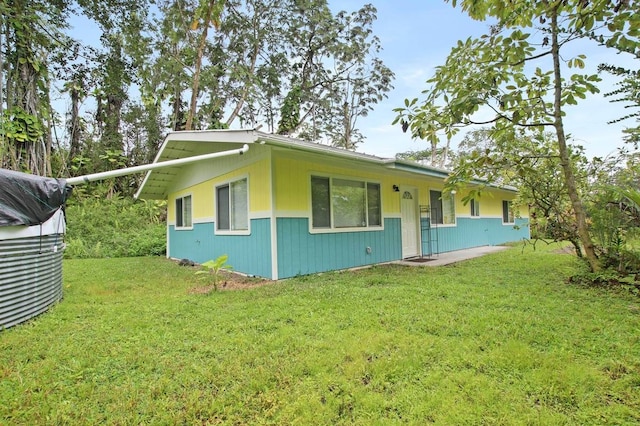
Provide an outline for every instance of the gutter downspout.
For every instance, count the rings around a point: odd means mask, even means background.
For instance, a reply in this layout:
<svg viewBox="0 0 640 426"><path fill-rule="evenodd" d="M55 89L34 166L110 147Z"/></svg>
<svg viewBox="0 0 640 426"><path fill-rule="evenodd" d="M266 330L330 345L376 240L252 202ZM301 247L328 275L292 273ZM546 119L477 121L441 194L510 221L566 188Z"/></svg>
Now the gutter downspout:
<svg viewBox="0 0 640 426"><path fill-rule="evenodd" d="M238 149L195 156L166 161L158 163L154 163L109 171L92 174L76 177L66 179L66 184L71 186L76 185L85 184L93 181L122 176L135 173L186 164L205 160L237 154L242 155L249 150L249 144L244 144L242 148Z"/></svg>

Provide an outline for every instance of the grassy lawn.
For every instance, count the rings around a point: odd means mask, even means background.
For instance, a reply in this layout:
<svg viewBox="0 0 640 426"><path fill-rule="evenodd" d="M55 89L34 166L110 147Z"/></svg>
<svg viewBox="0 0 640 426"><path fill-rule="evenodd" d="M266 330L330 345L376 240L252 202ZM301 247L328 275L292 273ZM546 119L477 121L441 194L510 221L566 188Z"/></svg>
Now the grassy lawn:
<svg viewBox="0 0 640 426"><path fill-rule="evenodd" d="M199 284L192 270L159 258L64 261L65 300L30 323L0 332L0 424L394 424L636 424L640 422L640 299L629 294L568 285L565 278L580 268L573 256L552 253L558 247L539 247L537 251L520 247L448 267L426 268L383 266L359 271L309 276L243 291L222 291L206 295L188 292Z"/></svg>

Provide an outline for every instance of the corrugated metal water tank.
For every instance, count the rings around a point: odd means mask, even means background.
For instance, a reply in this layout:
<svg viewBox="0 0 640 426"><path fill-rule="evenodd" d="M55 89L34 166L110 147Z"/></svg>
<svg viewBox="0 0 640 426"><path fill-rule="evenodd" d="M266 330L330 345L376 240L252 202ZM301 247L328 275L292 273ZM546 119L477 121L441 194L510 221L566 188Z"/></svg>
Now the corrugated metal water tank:
<svg viewBox="0 0 640 426"><path fill-rule="evenodd" d="M64 204L71 191L65 180L38 176L0 168L0 331L26 321L40 314L62 298L62 256L64 247L65 219L63 210Z"/></svg>
<svg viewBox="0 0 640 426"><path fill-rule="evenodd" d="M44 312L53 304L62 299L62 270L64 222L64 215L60 211L44 224L29 227L21 226L0 228L0 329L8 328L28 320Z"/></svg>
<svg viewBox="0 0 640 426"><path fill-rule="evenodd" d="M62 250L57 250L53 248L60 244L61 236L50 236L39 238L30 238L0 241L0 276L2 276L0 287L0 328L7 328L25 321L45 311L54 303L62 299Z"/></svg>

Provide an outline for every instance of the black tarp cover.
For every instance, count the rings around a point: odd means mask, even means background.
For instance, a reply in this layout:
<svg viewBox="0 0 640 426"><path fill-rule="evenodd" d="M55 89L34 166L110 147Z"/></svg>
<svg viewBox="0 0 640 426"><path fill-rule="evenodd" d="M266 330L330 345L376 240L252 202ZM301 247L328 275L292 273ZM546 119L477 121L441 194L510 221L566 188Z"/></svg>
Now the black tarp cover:
<svg viewBox="0 0 640 426"><path fill-rule="evenodd" d="M65 180L38 176L2 169L0 169L0 227L24 225L32 226L44 223L56 213L63 205L70 193L70 188L66 186Z"/></svg>

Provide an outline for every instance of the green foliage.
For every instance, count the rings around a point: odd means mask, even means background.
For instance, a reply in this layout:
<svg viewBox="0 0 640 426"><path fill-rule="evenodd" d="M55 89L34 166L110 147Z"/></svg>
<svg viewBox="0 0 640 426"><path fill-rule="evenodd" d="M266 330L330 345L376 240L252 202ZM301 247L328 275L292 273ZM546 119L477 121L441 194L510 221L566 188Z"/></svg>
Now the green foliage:
<svg viewBox="0 0 640 426"><path fill-rule="evenodd" d="M21 107L15 107L11 109L3 111L3 115L0 118L0 137L4 145L9 140L14 140L17 142L37 142L44 133L43 128L37 117L27 113Z"/></svg>
<svg viewBox="0 0 640 426"><path fill-rule="evenodd" d="M625 141L634 145L636 149L640 146L640 71L627 69L612 65L602 65L598 68L617 76L622 77L622 80L617 83L616 89L604 95L612 98L612 102L622 102L627 103L626 108L631 109L627 114L612 121L609 123L614 123L630 119L635 119L635 126L629 127L624 129L625 137Z"/></svg>
<svg viewBox="0 0 640 426"><path fill-rule="evenodd" d="M392 83L395 75L378 56L382 48L379 38L374 35L372 27L377 17L377 9L371 4L365 4L358 10L351 13L340 11L333 17L322 24L328 41L324 47L316 50L312 47L307 53L305 68L317 67L317 63L326 62L320 58L326 55L332 58L332 68L323 69L305 83L302 75L303 86L309 93L304 97L307 101L307 109L322 117L319 123L313 123L314 128L328 137L334 146L353 151L364 139L357 127L358 118L367 116L375 105L387 97L387 93L393 88ZM312 30L310 42L317 38ZM317 21L310 24L316 27ZM312 102L314 98L321 100ZM324 89L318 91L319 86Z"/></svg>
<svg viewBox="0 0 640 426"><path fill-rule="evenodd" d="M579 190L581 183L576 176L563 120L567 109L590 94L598 93L600 78L597 74L582 74L573 71L585 68L586 56L568 49L576 39L588 39L596 30L614 38L625 38L625 48L633 47L634 51L640 46L637 29L626 25L621 16L628 18L636 11L637 5L619 1L616 7L611 7L610 2L591 2L580 0L544 2L529 0L510 2L498 0L451 0L454 6L458 5L474 19L493 20L491 30L479 37L458 41L442 66L438 66L420 103L417 99L405 100L405 105L394 110L397 114L393 124L400 124L404 131L410 130L413 136L428 140L433 148L438 142L439 134L444 133L448 141L460 127L475 125L492 125L492 137L506 139L523 129L538 129L551 128L555 131L557 151L562 172L561 179L565 186L575 220L576 230L583 252L593 272L600 268L587 224L583 197ZM480 161L489 162L493 161L490 155L477 154ZM467 180L471 174L468 168L457 174Z"/></svg>
<svg viewBox="0 0 640 426"><path fill-rule="evenodd" d="M438 141L438 133L443 132L450 138L460 126L499 123L503 126L552 126L554 121L554 109L576 104L578 99L584 99L587 94L599 92L597 84L600 80L597 74L585 75L575 73L563 81L558 105L554 105L556 88L553 68L545 69L533 66L535 60L552 55L550 35L553 29L559 39L558 44L564 49L566 44L574 39L585 23L579 20L582 10L577 10L576 2L567 2L561 6L557 1L553 5L543 2L527 1L514 5L507 5L501 1L463 1L461 8L477 19L497 18L498 22L490 33L474 39L461 40L452 49L444 65L437 67L434 76L427 81L431 85L423 102L405 100L405 107L395 109L398 114L394 123L406 122L414 137ZM585 55L578 54L565 59L569 64L579 69L584 66ZM552 17L561 14L567 14L562 28L552 28ZM539 32L541 39L535 39L536 33L529 28L537 23L546 30ZM491 113L490 119L481 121L476 117L483 113Z"/></svg>
<svg viewBox="0 0 640 426"><path fill-rule="evenodd" d="M613 268L606 268L598 272L583 271L570 277L569 282L573 284L589 287L603 287L613 292L618 291L627 292L632 295L640 297L640 273L627 275L622 275ZM640 260L640 256L636 253L636 261Z"/></svg>
<svg viewBox="0 0 640 426"><path fill-rule="evenodd" d="M18 128L19 121L3 120L0 126L0 166L59 177L104 171L120 163L132 166L150 162L155 157L166 130L203 129L228 128L240 121L243 127L263 126L269 131L289 132L312 141L324 137L352 150L362 137L355 123L387 95L394 75L379 57L381 42L372 32L377 10L368 4L355 11L332 12L327 0L213 0L183 1L122 0L70 1L17 0L0 2L3 62L0 74L1 101L12 114L19 107L33 123ZM99 42L70 38L69 23L76 20L91 28ZM133 178L116 180L112 192L126 193L140 182ZM52 99L67 98L68 110L53 110ZM90 112L86 105L96 105Z"/></svg>
<svg viewBox="0 0 640 426"><path fill-rule="evenodd" d="M206 279L211 279L213 283L214 291L218 291L218 284L220 276L220 272L223 270L228 270L233 269L231 265L227 264L228 257L229 256L225 254L220 256L214 260L209 260L201 264L201 266L204 270L197 271L195 275L206 275Z"/></svg>
<svg viewBox="0 0 640 426"><path fill-rule="evenodd" d="M68 10L67 1L17 0L10 1L2 0L0 4L0 22L2 26L2 34L0 46L2 53L2 68L0 72L0 103L6 105L6 116L0 118L0 128L3 134L0 138L0 166L42 175L52 173L50 160L51 148L50 140L52 123L51 104L49 90L51 71L49 60L52 52L58 49L60 29L65 27L64 19Z"/></svg>
<svg viewBox="0 0 640 426"><path fill-rule="evenodd" d="M593 168L594 182L590 189L589 215L591 223L591 230L598 247L603 265L622 275L634 274L640 272L640 247L636 244L640 239L640 171L637 161L638 154L628 154L624 152L603 162L594 161Z"/></svg>
<svg viewBox="0 0 640 426"><path fill-rule="evenodd" d="M607 193L601 194L595 199L595 203L590 210L590 215L592 226L592 231L599 248L601 261L605 267L614 269L617 273L622 274L636 273L640 272L640 249L633 246L633 242L640 238L640 225L636 222L629 222L627 213L623 205L615 198L607 198Z"/></svg>
<svg viewBox="0 0 640 426"><path fill-rule="evenodd" d="M583 268L572 256L552 253L560 246L556 244L534 250L517 248L443 268L386 266L357 271L300 277L250 290L217 292L205 298L189 292L200 284L192 270L159 258L64 260L65 299L49 312L23 325L0 332L0 418L11 424L297 424L305 425L468 424L528 424L631 425L640 422L640 362L638 358L639 300L627 293L567 284L565 279Z"/></svg>
<svg viewBox="0 0 640 426"><path fill-rule="evenodd" d="M441 147L434 150L431 147L423 150L413 150L395 154L396 158L402 160L407 160L442 168L447 169L451 169L456 161L458 156L456 152L449 150L449 146L445 147Z"/></svg>
<svg viewBox="0 0 640 426"><path fill-rule="evenodd" d="M166 228L163 222L166 214L166 203L137 201L127 198L113 197L107 200L102 196L89 196L81 199L73 198L66 209L67 227L65 258L123 257L163 255L166 251Z"/></svg>
<svg viewBox="0 0 640 426"><path fill-rule="evenodd" d="M0 117L0 166L16 170L31 172L30 163L31 158L28 149L38 143L44 134L44 129L38 117L26 112L20 107L15 107L3 111Z"/></svg>
<svg viewBox="0 0 640 426"><path fill-rule="evenodd" d="M283 102L280 112L280 119L277 132L279 134L289 134L299 127L300 121L301 86L296 85L288 92Z"/></svg>

